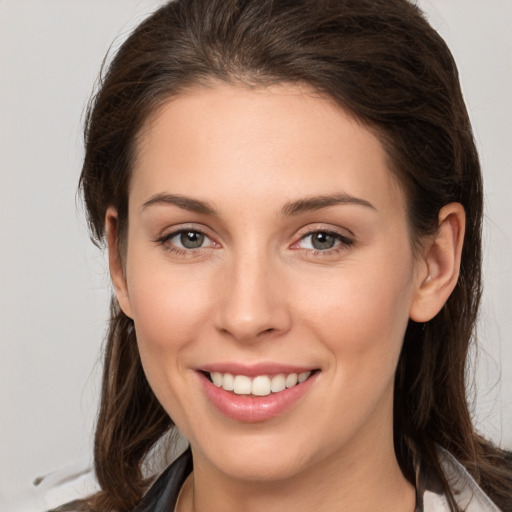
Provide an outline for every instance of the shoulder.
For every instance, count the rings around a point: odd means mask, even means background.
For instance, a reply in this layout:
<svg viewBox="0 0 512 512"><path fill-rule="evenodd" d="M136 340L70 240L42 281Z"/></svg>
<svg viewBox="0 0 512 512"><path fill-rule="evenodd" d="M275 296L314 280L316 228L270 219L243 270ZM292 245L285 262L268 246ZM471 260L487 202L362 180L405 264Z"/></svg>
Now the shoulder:
<svg viewBox="0 0 512 512"><path fill-rule="evenodd" d="M89 460L83 460L61 468L49 474L36 478L30 487L20 499L20 503L14 512L50 512L66 504L69 504L86 498L94 494L100 490L93 470Z"/></svg>
<svg viewBox="0 0 512 512"><path fill-rule="evenodd" d="M460 510L467 512L501 512L499 508L489 498L463 466L449 452L438 446L440 465L452 492L455 500ZM448 501L446 497L439 488L431 487L427 486L423 492L423 512L450 512Z"/></svg>
<svg viewBox="0 0 512 512"><path fill-rule="evenodd" d="M24 495L20 497L19 506L9 512L57 512L61 510L68 512L79 512L78 504L98 493L101 489L96 477L92 462L88 459L84 459L59 469L46 475L36 478L33 483ZM174 465L173 461L178 462L181 455L188 451L188 441L177 432L171 431L161 437L147 455L142 467L145 478L156 480L155 484L160 480L159 476L164 472L174 472L170 468L177 468L179 464Z"/></svg>
<svg viewBox="0 0 512 512"><path fill-rule="evenodd" d="M464 467L447 451L439 446L440 462L443 471L447 478L459 507L467 512L500 512L500 510L483 491Z"/></svg>

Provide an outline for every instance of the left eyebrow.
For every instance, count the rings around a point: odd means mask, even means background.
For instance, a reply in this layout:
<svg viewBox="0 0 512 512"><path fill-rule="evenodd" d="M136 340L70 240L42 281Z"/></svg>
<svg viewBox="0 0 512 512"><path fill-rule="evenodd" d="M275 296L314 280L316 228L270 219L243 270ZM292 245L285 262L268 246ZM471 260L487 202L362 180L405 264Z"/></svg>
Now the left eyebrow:
<svg viewBox="0 0 512 512"><path fill-rule="evenodd" d="M347 204L353 204L363 206L378 211L369 201L360 198L354 197L344 193L339 194L315 196L304 198L288 203L282 208L281 213L284 216L293 216L308 211L316 210L336 205Z"/></svg>

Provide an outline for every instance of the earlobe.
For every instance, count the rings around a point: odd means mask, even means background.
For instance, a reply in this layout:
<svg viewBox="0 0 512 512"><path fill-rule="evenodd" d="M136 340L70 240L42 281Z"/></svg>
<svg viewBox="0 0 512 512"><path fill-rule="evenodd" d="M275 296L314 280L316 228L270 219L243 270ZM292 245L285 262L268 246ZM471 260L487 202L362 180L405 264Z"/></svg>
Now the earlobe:
<svg viewBox="0 0 512 512"><path fill-rule="evenodd" d="M438 230L428 241L425 245L423 255L425 266L425 274L421 277L410 310L410 318L417 322L426 322L432 319L441 309L446 302L455 287L458 280L465 227L465 214L463 206L459 203L450 203L442 208L439 213Z"/></svg>
<svg viewBox="0 0 512 512"><path fill-rule="evenodd" d="M119 239L118 216L117 212L112 206L107 209L105 220L105 228L107 244L109 264L110 275L119 304L122 310L128 317L132 318L132 314L125 275L125 271L119 250Z"/></svg>

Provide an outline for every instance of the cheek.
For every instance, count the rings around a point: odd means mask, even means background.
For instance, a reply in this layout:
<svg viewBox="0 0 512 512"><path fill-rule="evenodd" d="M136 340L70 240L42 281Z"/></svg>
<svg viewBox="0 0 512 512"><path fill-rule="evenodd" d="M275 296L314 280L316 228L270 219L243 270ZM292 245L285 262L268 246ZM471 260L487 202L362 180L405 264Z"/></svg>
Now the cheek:
<svg viewBox="0 0 512 512"><path fill-rule="evenodd" d="M195 272L191 269L176 271L162 258L149 258L134 251L131 262L127 269L129 297L135 323L141 354L149 353L154 357L160 357L169 352L174 353L178 351L196 338L212 303L211 280L200 272Z"/></svg>
<svg viewBox="0 0 512 512"><path fill-rule="evenodd" d="M322 338L324 343L336 357L337 364L357 360L349 369L360 370L362 364L371 366L375 369L382 367L382 371L387 371L390 364L394 365L398 357L409 318L409 310L413 287L412 283L413 269L412 260L402 260L397 267L393 258L381 258L380 263L376 261L355 270L348 267L329 279L320 280L313 286L309 283L304 283L304 290L294 294L299 297L308 297L302 306L304 324L308 324Z"/></svg>
<svg viewBox="0 0 512 512"><path fill-rule="evenodd" d="M172 272L168 264L154 261L150 264L136 264L138 260L133 258L132 267L127 269L128 281L128 288L137 338L137 342L143 368L151 388L162 405L175 422L181 425L188 425L187 412L190 408L187 404L191 394L189 361L188 354L193 353L198 341L205 337L202 333L212 299L207 281L204 276L181 272Z"/></svg>
<svg viewBox="0 0 512 512"><path fill-rule="evenodd" d="M317 340L319 339L330 354L325 374L336 406L327 412L320 408L316 413L318 417L339 425L340 430L351 432L358 429L377 409L387 415L391 414L392 388L397 364L409 318L408 313L411 289L410 281L405 275L387 279L381 272L374 273L355 272L337 281L332 281L323 287L323 292L310 297L309 308L302 308L307 313L303 324ZM346 412L351 411L350 417Z"/></svg>

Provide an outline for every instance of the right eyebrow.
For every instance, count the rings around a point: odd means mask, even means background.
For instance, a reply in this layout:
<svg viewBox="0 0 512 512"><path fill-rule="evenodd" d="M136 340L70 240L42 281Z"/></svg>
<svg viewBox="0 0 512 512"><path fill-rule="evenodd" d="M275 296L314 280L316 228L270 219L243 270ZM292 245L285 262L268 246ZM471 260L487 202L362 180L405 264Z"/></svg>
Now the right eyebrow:
<svg viewBox="0 0 512 512"><path fill-rule="evenodd" d="M216 211L210 203L177 194L158 193L152 196L142 205L142 210L154 205L173 205L186 210L207 215L217 215Z"/></svg>

